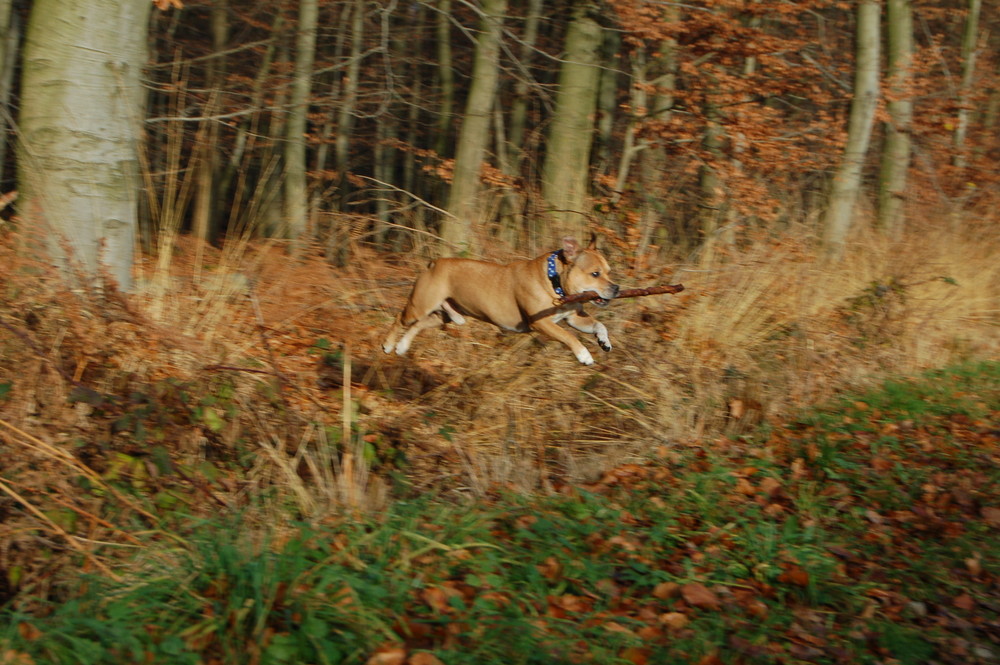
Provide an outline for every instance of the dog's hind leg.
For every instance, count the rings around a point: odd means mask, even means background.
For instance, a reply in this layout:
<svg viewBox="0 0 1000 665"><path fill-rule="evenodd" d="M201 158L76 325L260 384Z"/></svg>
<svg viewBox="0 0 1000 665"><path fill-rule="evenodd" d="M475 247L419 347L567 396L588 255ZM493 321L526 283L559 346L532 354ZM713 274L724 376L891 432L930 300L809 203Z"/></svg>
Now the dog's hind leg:
<svg viewBox="0 0 1000 665"><path fill-rule="evenodd" d="M448 300L444 300L441 306L451 321L458 325L463 325L466 323L466 319L450 304Z"/></svg>

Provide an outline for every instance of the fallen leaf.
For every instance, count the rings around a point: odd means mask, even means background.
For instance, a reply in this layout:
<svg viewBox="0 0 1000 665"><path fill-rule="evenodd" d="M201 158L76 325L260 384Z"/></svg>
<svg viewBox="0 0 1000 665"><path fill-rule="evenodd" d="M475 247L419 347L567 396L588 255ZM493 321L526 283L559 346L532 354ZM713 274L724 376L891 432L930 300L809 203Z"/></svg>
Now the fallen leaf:
<svg viewBox="0 0 1000 665"><path fill-rule="evenodd" d="M796 585L802 587L808 586L809 580L809 575L806 571L796 564L789 563L787 564L782 564L783 572L778 576L779 581Z"/></svg>
<svg viewBox="0 0 1000 665"><path fill-rule="evenodd" d="M406 661L408 665L444 665L442 661L433 654L429 652L421 652L414 654Z"/></svg>
<svg viewBox="0 0 1000 665"><path fill-rule="evenodd" d="M686 615L680 612L669 612L661 615L660 616L658 621L672 631L677 631L687 626L690 621Z"/></svg>
<svg viewBox="0 0 1000 665"><path fill-rule="evenodd" d="M968 611L975 609L976 604L974 599L967 593L963 593L951 600L956 608Z"/></svg>
<svg viewBox="0 0 1000 665"><path fill-rule="evenodd" d="M983 507L981 510L981 514L984 520L991 526L996 527L1000 527L1000 508L994 507Z"/></svg>
<svg viewBox="0 0 1000 665"><path fill-rule="evenodd" d="M545 579L552 581L556 580L561 576L562 567L558 560L553 556L548 556L542 564L536 565L536 568Z"/></svg>
<svg viewBox="0 0 1000 665"><path fill-rule="evenodd" d="M880 457L873 457L870 461L871 467L876 471L883 472L891 470L894 466L894 463L890 460Z"/></svg>
<svg viewBox="0 0 1000 665"><path fill-rule="evenodd" d="M42 631L33 625L23 621L18 624L18 631L22 639L26 641L35 641L43 635Z"/></svg>
<svg viewBox="0 0 1000 665"><path fill-rule="evenodd" d="M652 594L656 599L665 600L675 596L680 591L680 585L674 582L662 582L654 587Z"/></svg>
<svg viewBox="0 0 1000 665"><path fill-rule="evenodd" d="M645 665L648 663L651 650L647 648L639 647L628 647L621 652L620 659L625 661L634 665Z"/></svg>
<svg viewBox="0 0 1000 665"><path fill-rule="evenodd" d="M454 596L462 596L460 592L453 588L435 587L427 587L421 593L421 597L424 602L433 609L440 612L449 612L453 609L450 604L449 599Z"/></svg>
<svg viewBox="0 0 1000 665"><path fill-rule="evenodd" d="M692 606L707 609L718 610L721 606L721 602L717 595L700 583L695 582L681 586L681 593L685 601Z"/></svg>
<svg viewBox="0 0 1000 665"><path fill-rule="evenodd" d="M392 648L375 653L366 661L366 665L402 665L406 659L407 651L402 648Z"/></svg>
<svg viewBox="0 0 1000 665"><path fill-rule="evenodd" d="M782 483L773 477L766 477L761 480L759 487L761 491L762 491L770 497L774 497L782 490Z"/></svg>

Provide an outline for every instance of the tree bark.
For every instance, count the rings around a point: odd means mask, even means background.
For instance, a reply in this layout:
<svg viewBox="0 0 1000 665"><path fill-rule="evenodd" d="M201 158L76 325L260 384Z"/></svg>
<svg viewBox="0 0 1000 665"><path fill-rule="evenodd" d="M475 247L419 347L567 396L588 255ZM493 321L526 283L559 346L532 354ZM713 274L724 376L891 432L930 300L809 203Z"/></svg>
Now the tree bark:
<svg viewBox="0 0 1000 665"><path fill-rule="evenodd" d="M906 187L911 155L911 128L913 113L912 89L913 39L912 6L911 0L887 0L887 56L888 94L887 109L890 119L885 128L885 141L883 149L879 185L878 227L891 234L896 234L901 230Z"/></svg>
<svg viewBox="0 0 1000 665"><path fill-rule="evenodd" d="M443 156L447 154L453 119L455 88L451 43L451 0L438 0L438 6L436 18L437 45L437 66L438 78L441 100L436 130L436 138L434 142L434 150L438 155Z"/></svg>
<svg viewBox="0 0 1000 665"><path fill-rule="evenodd" d="M962 78L958 101L959 107L954 137L955 156L952 163L957 167L964 168L967 162L966 151L966 138L972 114L971 101L971 94L976 62L979 25L979 19L981 11L981 0L969 0L969 10L966 20L962 43Z"/></svg>
<svg viewBox="0 0 1000 665"><path fill-rule="evenodd" d="M359 83L364 35L364 0L354 0L352 4L350 61L346 72L341 92L337 124L337 135L335 145L335 161L340 189L341 209L346 199L350 186L348 176L350 166L349 157L350 142L353 133Z"/></svg>
<svg viewBox="0 0 1000 665"><path fill-rule="evenodd" d="M308 229L308 206L306 150L306 131L315 49L318 14L317 0L300 0L293 85L291 93L289 118L286 127L284 206L288 237L298 241L303 239Z"/></svg>
<svg viewBox="0 0 1000 665"><path fill-rule="evenodd" d="M24 44L20 121L22 137L18 158L19 208L26 223L51 229L49 251L58 265L67 269L71 258L88 278L95 278L104 265L121 289L129 289L136 229L139 182L138 144L143 116L142 69L146 62L148 19L152 3L132 0L35 0ZM72 251L72 257L65 255L64 245Z"/></svg>
<svg viewBox="0 0 1000 665"><path fill-rule="evenodd" d="M823 239L827 258L839 259L843 253L860 187L862 170L870 139L879 92L879 41L880 7L877 0L860 0L857 15L854 95L851 106L847 141L840 165L834 177L828 206L823 219Z"/></svg>
<svg viewBox="0 0 1000 665"><path fill-rule="evenodd" d="M597 96L600 77L599 56L603 36L601 27L589 14L595 8L581 1L574 9L574 14L565 39L565 53L561 68L555 109L549 131L549 139L542 174L542 196L549 209L548 218L553 228L559 234L581 235L587 225L589 167L593 139Z"/></svg>
<svg viewBox="0 0 1000 665"><path fill-rule="evenodd" d="M481 211L479 198L481 169L490 134L489 130L499 74L499 61L503 17L507 7L507 0L484 0L482 6L481 31L477 43L470 88L456 151L454 174L447 206L448 215L442 219L441 236L448 243L447 252L457 254L468 252L473 244L471 229L472 222L479 219Z"/></svg>
<svg viewBox="0 0 1000 665"><path fill-rule="evenodd" d="M12 12L12 0L0 0L0 112L0 158L0 181L4 180L6 157L8 148L7 133L8 125L7 118L11 116L9 105L13 82L15 65L17 58L21 27L17 12Z"/></svg>
<svg viewBox="0 0 1000 665"><path fill-rule="evenodd" d="M530 91L529 83L530 73L529 67L538 37L538 31L543 4L542 0L528 0L528 6L522 38L519 59L519 66L521 71L514 85L514 96L511 104L510 117L509 143L519 154L523 146L527 115L528 102Z"/></svg>

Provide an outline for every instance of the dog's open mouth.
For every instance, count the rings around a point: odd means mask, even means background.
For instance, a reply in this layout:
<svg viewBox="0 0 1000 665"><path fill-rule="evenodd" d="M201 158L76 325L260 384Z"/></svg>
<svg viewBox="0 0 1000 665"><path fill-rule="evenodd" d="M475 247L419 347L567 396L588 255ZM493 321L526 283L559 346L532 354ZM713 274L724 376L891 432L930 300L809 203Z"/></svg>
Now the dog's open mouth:
<svg viewBox="0 0 1000 665"><path fill-rule="evenodd" d="M609 304L609 300L600 297L596 297L592 302L596 305L600 307L605 307Z"/></svg>

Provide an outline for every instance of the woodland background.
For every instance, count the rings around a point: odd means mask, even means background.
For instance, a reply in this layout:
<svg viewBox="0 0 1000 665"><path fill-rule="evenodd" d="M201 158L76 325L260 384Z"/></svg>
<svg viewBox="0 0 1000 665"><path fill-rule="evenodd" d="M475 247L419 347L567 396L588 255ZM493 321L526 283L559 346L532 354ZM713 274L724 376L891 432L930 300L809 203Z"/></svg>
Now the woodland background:
<svg viewBox="0 0 1000 665"><path fill-rule="evenodd" d="M290 640L302 640L300 662L320 662L311 632L289 630L289 597L358 630L348 663L387 653L416 665L424 653L460 652L453 662L505 662L503 643L476 657L451 586L468 533L513 547L535 522L483 523L449 535L471 502L548 515L544 504L492 504L501 496L556 495L569 522L628 531L537 552L524 573L541 594L504 634L525 635L525 662L581 662L534 635L539 613L559 622L611 599L633 621L647 621L632 597L660 589L647 638L618 631L612 658L643 663L680 636L694 644L670 662L709 662L730 650L725 662L894 657L919 663L931 627L986 652L948 662L990 662L997 640L995 611L998 573L986 553L996 550L996 368L937 375L940 389L847 401L840 425L781 426L788 419L847 390L868 390L886 376L997 357L1000 319L1000 130L1000 17L994 0L936 1L549 2L435 2L1 1L0 308L0 597L18 612L0 642L13 662L52 661L101 643L103 662L130 662L179 649L214 662L281 661ZM449 254L503 261L534 256L595 230L623 287L683 282L683 294L622 300L599 312L616 346L591 369L534 335L505 335L478 323L421 334L406 358L386 357L377 346L428 258ZM342 555L347 577L383 554L386 572L432 566L408 580L391 618L374 618L386 595L379 582L353 583L354 602L327 602L341 591L267 575L269 606L250 623L242 596L220 610L219 600L277 560L247 554L270 548L316 571L314 536ZM163 619L196 597L182 641L174 628L108 632L107 602L125 599L125 615L153 597L144 582L180 576L174 566L204 555L219 563L218 575L150 613ZM94 588L78 579L80 568L139 594L97 594L101 628L45 624ZM571 577L565 547L591 547L653 568L632 581L604 572ZM760 652L717 636L758 624L788 632ZM515 595L462 577L464 599L491 588L494 601ZM445 500L435 517L406 512L427 495ZM832 606L838 638L813 640ZM905 595L927 582L919 617ZM871 634L855 629L876 614L888 623ZM893 572L927 555L914 580ZM399 618L419 606L426 633ZM649 496L623 514L633 484ZM442 555L411 555L408 536ZM939 536L951 549L920 548ZM234 512L240 525L211 521ZM751 550L761 566L740 567Z"/></svg>

